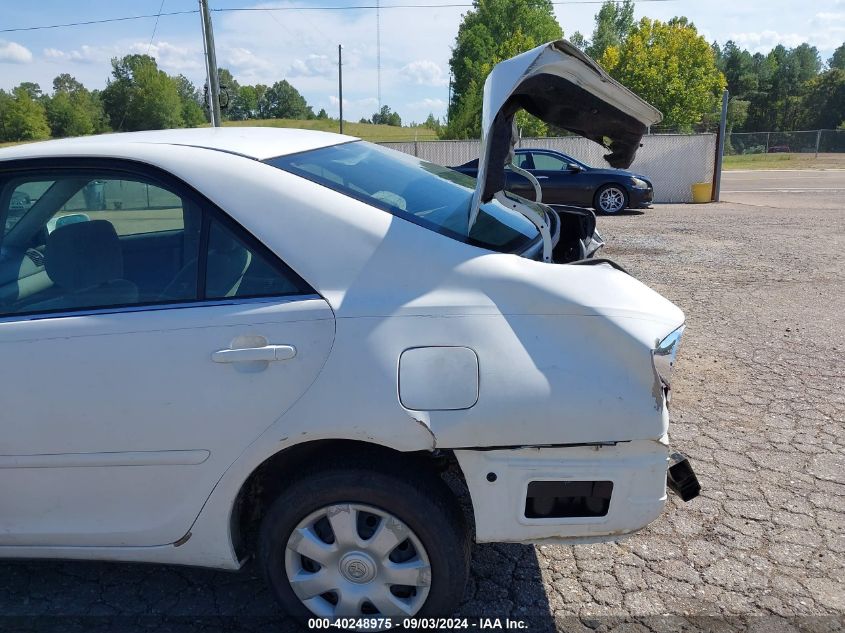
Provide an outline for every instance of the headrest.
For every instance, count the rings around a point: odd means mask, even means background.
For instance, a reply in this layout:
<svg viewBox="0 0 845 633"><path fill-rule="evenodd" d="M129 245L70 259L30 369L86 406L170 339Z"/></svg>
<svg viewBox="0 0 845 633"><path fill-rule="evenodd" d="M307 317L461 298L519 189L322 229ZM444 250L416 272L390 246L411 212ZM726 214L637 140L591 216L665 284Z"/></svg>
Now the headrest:
<svg viewBox="0 0 845 633"><path fill-rule="evenodd" d="M45 256L46 272L54 283L67 290L74 291L122 278L123 274L123 259L121 246L113 225L106 220L90 220L83 222L69 224L56 228L49 236Z"/></svg>

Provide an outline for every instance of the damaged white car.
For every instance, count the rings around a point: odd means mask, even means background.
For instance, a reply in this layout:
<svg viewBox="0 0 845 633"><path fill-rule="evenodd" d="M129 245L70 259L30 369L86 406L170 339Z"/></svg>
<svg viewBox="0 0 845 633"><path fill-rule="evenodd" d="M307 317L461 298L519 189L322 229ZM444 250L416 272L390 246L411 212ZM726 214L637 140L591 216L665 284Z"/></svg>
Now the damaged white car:
<svg viewBox="0 0 845 633"><path fill-rule="evenodd" d="M502 191L513 140L513 114L519 109L607 145L611 166L628 166L646 129L661 116L566 42L554 42L497 65L487 80L479 180L349 137L307 131L235 128L161 131L53 141L0 150L0 395L0 557L97 559L185 564L235 570L254 555L286 611L300 617L450 615L458 605L467 579L470 542L581 543L615 539L641 529L660 514L669 484L689 499L699 488L686 459L670 455L667 436L671 371L684 322L681 310L606 260L591 258L598 245L593 214L530 203ZM471 512L463 513L459 497L464 483Z"/></svg>

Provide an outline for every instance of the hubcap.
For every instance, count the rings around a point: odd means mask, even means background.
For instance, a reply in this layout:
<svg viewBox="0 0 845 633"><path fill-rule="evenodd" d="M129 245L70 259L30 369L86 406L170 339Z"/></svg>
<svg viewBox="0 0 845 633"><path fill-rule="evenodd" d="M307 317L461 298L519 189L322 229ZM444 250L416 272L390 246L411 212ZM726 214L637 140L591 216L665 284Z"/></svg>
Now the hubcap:
<svg viewBox="0 0 845 633"><path fill-rule="evenodd" d="M311 612L322 617L347 617L370 616L398 617L415 615L424 604L430 590L431 570L428 555L420 540L406 524L390 513L368 505L344 503L327 506L310 514L298 523L288 539L285 552L285 572L293 592Z"/></svg>
<svg viewBox="0 0 845 633"><path fill-rule="evenodd" d="M599 205L602 211L609 213L614 213L620 211L624 206L624 196L623 192L616 188L612 187L601 192L599 199Z"/></svg>

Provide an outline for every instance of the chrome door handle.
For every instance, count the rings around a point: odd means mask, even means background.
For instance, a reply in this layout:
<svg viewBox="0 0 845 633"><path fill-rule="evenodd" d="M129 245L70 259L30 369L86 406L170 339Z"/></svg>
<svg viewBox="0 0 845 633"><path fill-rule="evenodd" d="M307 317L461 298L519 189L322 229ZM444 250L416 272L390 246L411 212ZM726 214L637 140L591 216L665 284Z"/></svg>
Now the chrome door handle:
<svg viewBox="0 0 845 633"><path fill-rule="evenodd" d="M548 176L536 175L535 176L535 177L537 180L548 179Z"/></svg>
<svg viewBox="0 0 845 633"><path fill-rule="evenodd" d="M288 360L296 357L296 348L290 345L268 345L260 347L233 349L226 349L217 351L212 354L212 361L218 363L259 362L263 361L268 362Z"/></svg>

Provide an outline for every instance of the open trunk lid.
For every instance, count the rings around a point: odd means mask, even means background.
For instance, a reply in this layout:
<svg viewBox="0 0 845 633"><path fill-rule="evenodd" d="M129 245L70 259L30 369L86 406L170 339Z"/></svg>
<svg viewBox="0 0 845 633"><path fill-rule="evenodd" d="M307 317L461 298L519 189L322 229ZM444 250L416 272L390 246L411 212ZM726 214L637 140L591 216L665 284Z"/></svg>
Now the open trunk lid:
<svg viewBox="0 0 845 633"><path fill-rule="evenodd" d="M486 79L483 98L481 147L476 188L470 208L469 227L474 224L481 204L489 201L505 189L505 166L511 162L513 149L519 139L514 123L514 116L521 108L544 121L590 139L608 148L609 153L604 157L612 167L625 168L631 164L640 145L641 138L648 128L663 119L659 111L613 79L595 62L567 41L558 39L497 64Z"/></svg>

